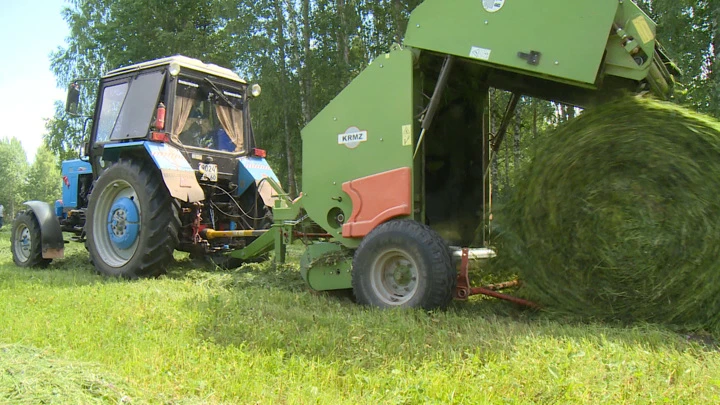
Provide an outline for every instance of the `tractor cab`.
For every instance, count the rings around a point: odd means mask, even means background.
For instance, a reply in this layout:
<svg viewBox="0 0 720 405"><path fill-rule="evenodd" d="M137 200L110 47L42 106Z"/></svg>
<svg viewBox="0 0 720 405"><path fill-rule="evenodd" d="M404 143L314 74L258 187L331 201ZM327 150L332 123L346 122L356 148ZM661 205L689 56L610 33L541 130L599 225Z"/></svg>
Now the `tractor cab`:
<svg viewBox="0 0 720 405"><path fill-rule="evenodd" d="M231 70L179 55L116 69L106 74L101 80L89 143L88 154L95 173L98 177L102 172L108 159L114 160L119 147L131 142L149 141L168 144L180 151L192 168L202 172L198 178L207 178L217 182L219 177L231 182L237 173L238 157L249 155L254 149L254 140L248 114L248 99L259 95L261 89L255 84L251 92L247 83Z"/></svg>

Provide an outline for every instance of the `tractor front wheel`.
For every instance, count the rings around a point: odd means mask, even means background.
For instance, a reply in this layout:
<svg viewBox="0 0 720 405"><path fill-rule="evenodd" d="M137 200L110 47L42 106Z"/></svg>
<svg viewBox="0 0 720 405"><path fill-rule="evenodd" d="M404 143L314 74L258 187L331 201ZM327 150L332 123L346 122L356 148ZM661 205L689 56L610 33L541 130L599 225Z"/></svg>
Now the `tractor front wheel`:
<svg viewBox="0 0 720 405"><path fill-rule="evenodd" d="M51 259L42 259L41 229L39 223L35 215L32 211L21 211L13 221L11 237L11 243L13 260L16 265L20 267L46 267L51 261Z"/></svg>
<svg viewBox="0 0 720 405"><path fill-rule="evenodd" d="M456 283L456 272L452 265L451 255L447 246L440 236L428 227L418 222L410 220L393 220L377 227L365 237L355 253L353 261L352 278L353 291L358 303L385 308L404 307L431 309L444 308L451 302Z"/></svg>
<svg viewBox="0 0 720 405"><path fill-rule="evenodd" d="M160 174L154 166L146 162L134 162L121 160L104 171L96 183L90 196L86 218L87 247L92 261L99 273L110 276L132 278L156 276L164 272L177 244L180 224L176 207L163 182Z"/></svg>

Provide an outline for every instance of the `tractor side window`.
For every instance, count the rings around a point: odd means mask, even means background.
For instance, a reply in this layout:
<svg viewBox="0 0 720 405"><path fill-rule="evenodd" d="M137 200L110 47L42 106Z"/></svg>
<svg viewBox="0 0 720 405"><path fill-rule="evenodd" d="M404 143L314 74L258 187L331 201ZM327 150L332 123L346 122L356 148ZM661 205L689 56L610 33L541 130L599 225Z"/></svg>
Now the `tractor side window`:
<svg viewBox="0 0 720 405"><path fill-rule="evenodd" d="M97 128L96 142L100 143L108 141L118 117L128 89L128 83L124 82L116 85L106 87L103 91L101 108Z"/></svg>
<svg viewBox="0 0 720 405"><path fill-rule="evenodd" d="M120 114L111 134L111 139L116 140L144 138L147 137L152 117L155 112L164 81L165 73L157 71L139 75L132 81L126 98L120 110Z"/></svg>

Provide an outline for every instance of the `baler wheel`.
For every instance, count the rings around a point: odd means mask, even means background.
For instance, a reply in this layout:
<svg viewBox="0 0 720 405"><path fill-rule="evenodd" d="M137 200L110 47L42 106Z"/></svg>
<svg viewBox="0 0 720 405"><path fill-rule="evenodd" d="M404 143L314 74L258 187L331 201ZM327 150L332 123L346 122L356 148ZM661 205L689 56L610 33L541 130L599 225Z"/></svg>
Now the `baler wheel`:
<svg viewBox="0 0 720 405"><path fill-rule="evenodd" d="M452 264L450 251L440 236L427 226L413 220L393 220L379 226L366 236L356 251L353 260L352 279L353 291L358 303L385 308L401 307L420 308L428 310L446 307L452 299L457 279L456 271Z"/></svg>
<svg viewBox="0 0 720 405"><path fill-rule="evenodd" d="M16 265L20 267L47 267L53 259L43 259L42 255L41 234L41 229L35 214L31 211L21 211L13 221L11 237L11 243L13 260Z"/></svg>
<svg viewBox="0 0 720 405"><path fill-rule="evenodd" d="M156 168L147 162L121 160L108 168L98 179L90 196L85 227L87 234L86 246L97 271L103 275L130 278L151 277L163 273L167 264L171 262L173 253L178 241L180 223L177 209Z"/></svg>

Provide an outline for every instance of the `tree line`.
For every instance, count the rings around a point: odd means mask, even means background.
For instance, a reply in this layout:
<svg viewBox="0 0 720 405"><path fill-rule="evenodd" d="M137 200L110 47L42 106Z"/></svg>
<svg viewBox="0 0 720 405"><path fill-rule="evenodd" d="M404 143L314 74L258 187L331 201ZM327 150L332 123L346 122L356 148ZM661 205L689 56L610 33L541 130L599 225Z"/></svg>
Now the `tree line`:
<svg viewBox="0 0 720 405"><path fill-rule="evenodd" d="M300 129L349 83L376 56L388 50L394 42L401 43L410 12L423 0L210 0L203 2L192 0L161 1L157 0L71 0L62 13L71 30L66 45L51 54L52 69L60 86L66 86L75 78L98 78L107 71L125 65L176 54L181 54L234 69L247 80L263 84L263 96L252 104L253 124L259 144L269 150L269 162L279 173L288 192L295 195L301 187L301 152ZM720 0L637 0L638 4L657 22L659 39L684 73L676 98L676 102L720 118ZM572 117L575 108L523 97L519 105L516 119L493 167L493 182L498 190L511 185L513 171L524 162L524 148L528 141L542 133L545 128ZM76 157L83 134L83 121L66 117L62 104L58 101L54 117L47 122L46 147L61 159ZM95 95L95 84L90 82L84 88L82 108L90 115ZM494 121L498 121L507 95L499 91L492 94Z"/></svg>
<svg viewBox="0 0 720 405"><path fill-rule="evenodd" d="M139 2L132 0L76 0L62 12L72 31L67 45L52 54L52 67L60 85L65 86L76 77L99 77L105 72L117 67L170 55L181 54L234 69L249 80L263 84L263 96L252 104L253 123L258 143L269 150L270 163L279 172L289 193L296 194L299 187L301 160L300 129L350 82L376 55L389 49L390 45L401 40L410 13L422 0L211 0L203 3L189 0ZM55 116L49 123L45 141L52 150L64 158L74 155L81 140L80 124L69 119L58 103ZM83 104L87 114L92 107L94 93L86 88Z"/></svg>
<svg viewBox="0 0 720 405"><path fill-rule="evenodd" d="M52 203L61 196L61 183L59 163L57 156L44 146L38 147L33 164L28 163L27 157L20 141L14 137L9 139L0 139L0 202L5 208L5 216L7 223L14 216L17 211L22 209L22 202L30 200L37 200Z"/></svg>

